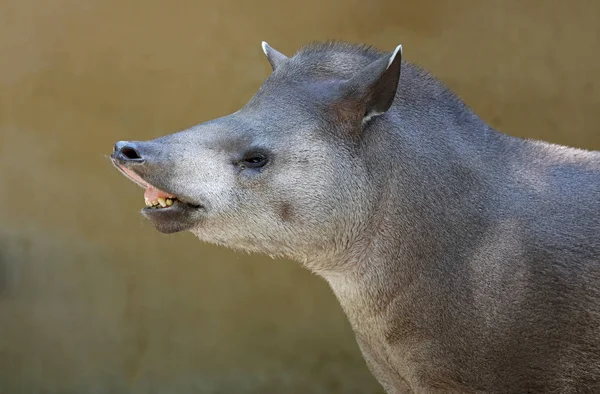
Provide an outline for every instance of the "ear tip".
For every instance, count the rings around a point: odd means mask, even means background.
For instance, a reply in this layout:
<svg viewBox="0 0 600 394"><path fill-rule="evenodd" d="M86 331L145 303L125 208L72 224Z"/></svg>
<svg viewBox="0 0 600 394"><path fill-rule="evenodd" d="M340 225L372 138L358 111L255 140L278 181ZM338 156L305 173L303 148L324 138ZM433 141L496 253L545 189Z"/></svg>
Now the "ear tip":
<svg viewBox="0 0 600 394"><path fill-rule="evenodd" d="M269 47L268 43L266 41L262 41L261 44L261 46L264 52L266 53L268 51Z"/></svg>
<svg viewBox="0 0 600 394"><path fill-rule="evenodd" d="M392 56L394 57L398 54L402 55L403 49L403 48L401 44L397 46L394 51Z"/></svg>
<svg viewBox="0 0 600 394"><path fill-rule="evenodd" d="M396 58L399 57L401 61L402 55L402 45L398 45L393 52L388 62L387 68L389 68ZM400 56L396 56L399 54Z"/></svg>

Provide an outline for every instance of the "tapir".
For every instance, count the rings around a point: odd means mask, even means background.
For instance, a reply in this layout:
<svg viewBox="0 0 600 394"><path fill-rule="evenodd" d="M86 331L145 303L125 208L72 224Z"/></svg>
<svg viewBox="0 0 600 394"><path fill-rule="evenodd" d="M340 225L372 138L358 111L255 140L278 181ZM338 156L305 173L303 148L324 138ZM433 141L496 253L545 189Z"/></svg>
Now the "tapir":
<svg viewBox="0 0 600 394"><path fill-rule="evenodd" d="M263 42L262 48L270 65L268 77L247 103L236 112L149 141L118 141L110 158L119 171L146 190L143 215L160 233L192 232L202 241L238 250L296 260L328 282L346 315L369 370L388 393L600 393L600 152L511 136L491 127L446 85L423 68L402 59L402 45L388 51L346 42L330 41L307 44L289 57Z"/></svg>

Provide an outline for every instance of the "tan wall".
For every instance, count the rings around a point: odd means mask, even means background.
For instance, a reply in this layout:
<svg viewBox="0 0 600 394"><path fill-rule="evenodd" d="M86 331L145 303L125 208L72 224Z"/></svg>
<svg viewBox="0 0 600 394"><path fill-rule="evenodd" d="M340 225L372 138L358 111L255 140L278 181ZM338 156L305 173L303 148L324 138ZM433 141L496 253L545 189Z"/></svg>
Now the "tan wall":
<svg viewBox="0 0 600 394"><path fill-rule="evenodd" d="M370 43L388 50L402 42L407 60L419 62L442 78L488 121L508 133L600 150L600 97L598 93L600 1L509 0L303 1L233 1L5 0L0 3L0 251L0 393L377 393L379 388L366 369L344 317L325 283L291 262L252 257L201 244L188 234L162 236L141 218L142 192L113 169L106 157L117 139L150 139L235 110L250 98L270 69L260 49L261 39L287 54L313 39L337 38Z"/></svg>

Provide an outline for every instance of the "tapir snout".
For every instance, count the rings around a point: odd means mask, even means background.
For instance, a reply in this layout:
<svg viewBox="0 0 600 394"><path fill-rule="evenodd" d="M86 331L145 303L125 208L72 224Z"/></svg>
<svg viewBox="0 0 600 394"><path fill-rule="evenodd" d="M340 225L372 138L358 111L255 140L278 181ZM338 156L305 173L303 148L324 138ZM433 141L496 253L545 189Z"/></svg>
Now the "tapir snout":
<svg viewBox="0 0 600 394"><path fill-rule="evenodd" d="M169 162L169 155L162 154L168 145L141 141L119 141L114 146L111 156L112 162L124 175L144 189L144 198L146 206L142 211L143 215L153 223L158 230L164 233L172 233L188 229L195 225L201 217L202 212L206 210L206 205L179 192L166 179L167 169L173 166Z"/></svg>

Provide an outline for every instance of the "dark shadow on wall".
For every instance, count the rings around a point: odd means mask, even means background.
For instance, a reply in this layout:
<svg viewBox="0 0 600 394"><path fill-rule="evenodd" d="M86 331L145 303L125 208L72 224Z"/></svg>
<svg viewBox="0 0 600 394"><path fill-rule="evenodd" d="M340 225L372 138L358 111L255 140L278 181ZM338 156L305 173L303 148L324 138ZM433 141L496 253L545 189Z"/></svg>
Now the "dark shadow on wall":
<svg viewBox="0 0 600 394"><path fill-rule="evenodd" d="M5 247L4 243L0 240L0 298L4 295L7 289L8 285L8 271L6 258L5 251L4 252Z"/></svg>
<svg viewBox="0 0 600 394"><path fill-rule="evenodd" d="M26 261L30 253L31 245L31 241L26 238L5 236L0 239L0 299L8 297L17 290L19 279L19 268L22 262Z"/></svg>

